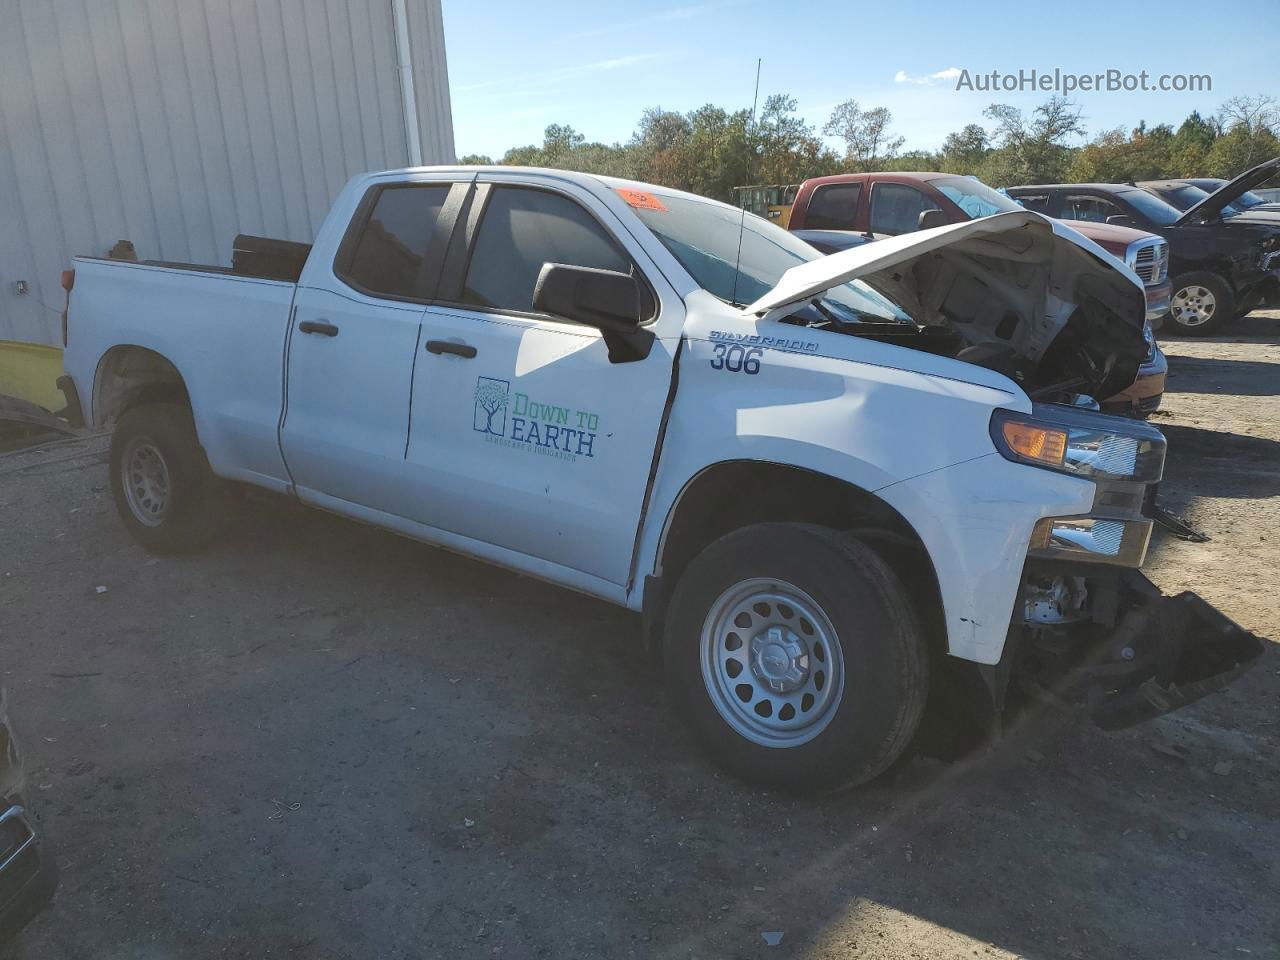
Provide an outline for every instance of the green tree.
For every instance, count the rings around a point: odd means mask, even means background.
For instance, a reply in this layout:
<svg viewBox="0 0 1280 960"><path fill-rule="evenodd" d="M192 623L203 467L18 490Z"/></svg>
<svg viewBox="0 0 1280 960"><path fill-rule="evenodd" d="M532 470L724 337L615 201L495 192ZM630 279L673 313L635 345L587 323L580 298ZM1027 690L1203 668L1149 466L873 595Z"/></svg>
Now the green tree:
<svg viewBox="0 0 1280 960"><path fill-rule="evenodd" d="M973 174L991 151L990 138L985 128L978 124L968 124L960 131L948 134L944 141L939 162L939 169L945 172L961 174Z"/></svg>
<svg viewBox="0 0 1280 960"><path fill-rule="evenodd" d="M691 129L690 145L691 165L690 189L694 192L728 202L733 200L732 187L760 181L755 172L756 157L751 138L751 112L745 109L731 112L709 104L687 114Z"/></svg>
<svg viewBox="0 0 1280 960"><path fill-rule="evenodd" d="M982 165L987 181L997 186L1059 182L1063 180L1072 156L1066 142L1069 137L1085 133L1080 107L1064 97L1055 96L1035 108L1029 119L1018 108L1005 104L991 104L983 114L997 122L993 139L998 149L985 159Z"/></svg>
<svg viewBox="0 0 1280 960"><path fill-rule="evenodd" d="M1065 178L1071 182L1133 182L1138 180L1159 179L1166 177L1171 166L1174 149L1175 135L1171 126L1162 124L1148 130L1144 122L1130 132L1127 136L1121 128L1105 131L1074 154Z"/></svg>
<svg viewBox="0 0 1280 960"><path fill-rule="evenodd" d="M797 100L785 94L776 94L768 97L753 134L754 148L758 158L754 175L756 181L762 183L797 183L810 177L835 171L837 160L815 135L813 127L807 124L796 112Z"/></svg>
<svg viewBox="0 0 1280 960"><path fill-rule="evenodd" d="M1217 136L1217 129L1214 123L1201 117L1199 113L1193 111L1178 128L1174 135L1170 156L1171 169L1166 172L1172 177L1195 177L1204 170L1205 159Z"/></svg>

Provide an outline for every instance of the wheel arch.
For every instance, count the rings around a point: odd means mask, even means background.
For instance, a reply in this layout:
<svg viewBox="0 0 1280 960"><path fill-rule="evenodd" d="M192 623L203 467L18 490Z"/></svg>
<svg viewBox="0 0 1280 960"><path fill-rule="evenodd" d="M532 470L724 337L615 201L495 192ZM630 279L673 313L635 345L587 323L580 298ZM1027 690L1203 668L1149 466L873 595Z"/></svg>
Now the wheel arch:
<svg viewBox="0 0 1280 960"><path fill-rule="evenodd" d="M93 424L101 426L117 418L131 407L143 402L166 400L191 405L186 381L177 367L169 358L150 348L134 344L117 344L106 351L100 359L95 372L91 405Z"/></svg>
<svg viewBox="0 0 1280 960"><path fill-rule="evenodd" d="M919 534L902 514L872 492L820 471L769 461L734 459L707 465L687 481L669 508L657 546L652 575L646 578L643 607L646 637L652 650L657 651L670 593L689 562L706 546L735 529L766 522L810 523L856 534L894 570L918 607L931 651L946 653L947 641L940 589L932 560Z"/></svg>

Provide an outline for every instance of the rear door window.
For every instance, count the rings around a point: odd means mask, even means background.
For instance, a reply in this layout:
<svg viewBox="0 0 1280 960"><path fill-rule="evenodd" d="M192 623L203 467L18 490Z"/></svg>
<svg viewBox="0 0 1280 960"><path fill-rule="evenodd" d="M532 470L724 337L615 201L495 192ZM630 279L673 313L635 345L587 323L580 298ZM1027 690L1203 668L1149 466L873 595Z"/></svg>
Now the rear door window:
<svg viewBox="0 0 1280 960"><path fill-rule="evenodd" d="M1014 197L1024 208L1047 216L1051 216L1051 198L1048 193L1034 194L1020 194Z"/></svg>
<svg viewBox="0 0 1280 960"><path fill-rule="evenodd" d="M530 188L497 186L489 198L474 245L462 295L463 302L483 307L533 313L533 291L544 263L557 263L631 273L635 264L608 233L580 204L561 194Z"/></svg>
<svg viewBox="0 0 1280 960"><path fill-rule="evenodd" d="M806 229L853 230L862 186L860 183L819 185L813 192L809 200L804 220Z"/></svg>
<svg viewBox="0 0 1280 960"><path fill-rule="evenodd" d="M870 210L870 229L875 234L896 235L919 230L919 214L927 210L941 209L919 189L903 184L877 183L871 193Z"/></svg>
<svg viewBox="0 0 1280 960"><path fill-rule="evenodd" d="M1066 219L1098 223L1106 223L1109 217L1126 215L1126 211L1110 200L1095 195L1077 195L1067 194L1064 199L1061 217Z"/></svg>
<svg viewBox="0 0 1280 960"><path fill-rule="evenodd" d="M366 217L354 237L340 254L336 272L347 283L364 293L400 299L413 299L423 296L426 278L422 276L424 261L438 216L451 187L448 183L394 185L379 188Z"/></svg>

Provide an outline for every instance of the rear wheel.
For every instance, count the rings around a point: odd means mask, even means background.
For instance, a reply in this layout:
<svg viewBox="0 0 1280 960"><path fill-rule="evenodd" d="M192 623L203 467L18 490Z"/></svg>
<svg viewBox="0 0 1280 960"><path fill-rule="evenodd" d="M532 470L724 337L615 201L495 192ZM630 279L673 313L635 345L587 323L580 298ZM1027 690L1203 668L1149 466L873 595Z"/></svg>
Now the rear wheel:
<svg viewBox="0 0 1280 960"><path fill-rule="evenodd" d="M926 655L919 622L897 577L867 545L826 528L774 522L736 530L705 549L684 572L672 598L664 639L664 660L670 692L700 743L714 760L740 778L777 788L798 791L832 790L863 783L885 770L907 746L919 723L927 693Z"/></svg>
<svg viewBox="0 0 1280 960"><path fill-rule="evenodd" d="M1195 272L1177 278L1173 281L1169 315L1172 331L1184 335L1201 336L1210 334L1235 316L1235 297L1229 285L1215 274L1204 272Z"/></svg>
<svg viewBox="0 0 1280 960"><path fill-rule="evenodd" d="M213 536L220 487L199 444L189 408L175 403L145 403L129 409L120 417L111 440L110 467L113 495L126 529L144 548L156 553L172 553L201 546Z"/></svg>

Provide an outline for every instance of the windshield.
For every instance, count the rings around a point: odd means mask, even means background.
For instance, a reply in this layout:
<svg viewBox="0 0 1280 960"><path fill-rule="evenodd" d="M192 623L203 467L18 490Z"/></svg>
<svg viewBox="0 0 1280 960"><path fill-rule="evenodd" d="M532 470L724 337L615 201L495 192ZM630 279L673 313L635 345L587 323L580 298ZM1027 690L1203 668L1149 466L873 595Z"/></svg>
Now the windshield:
<svg viewBox="0 0 1280 960"><path fill-rule="evenodd" d="M824 255L798 237L757 216L715 202L665 194L653 194L662 204L635 208L636 214L701 287L724 301L740 306L754 302L774 287L788 268L820 258ZM841 320L885 322L912 322L901 309L863 283L857 280L828 289L820 298L821 307L838 314ZM735 264L740 260L740 270L735 278Z"/></svg>
<svg viewBox="0 0 1280 960"><path fill-rule="evenodd" d="M1169 203L1144 190L1134 189L1118 194L1132 206L1151 223L1158 226L1169 226L1175 223L1181 215L1180 211Z"/></svg>
<svg viewBox="0 0 1280 960"><path fill-rule="evenodd" d="M1023 206L1007 196L1001 194L975 178L966 176L932 180L932 185L942 193L972 219L990 216L1003 212L1020 211Z"/></svg>

